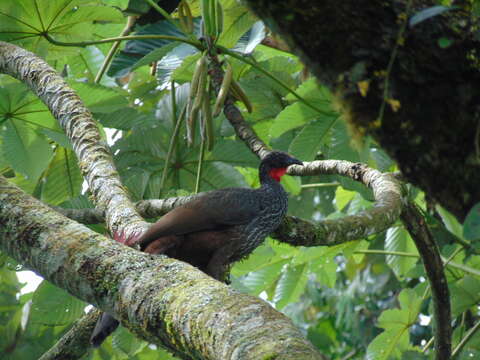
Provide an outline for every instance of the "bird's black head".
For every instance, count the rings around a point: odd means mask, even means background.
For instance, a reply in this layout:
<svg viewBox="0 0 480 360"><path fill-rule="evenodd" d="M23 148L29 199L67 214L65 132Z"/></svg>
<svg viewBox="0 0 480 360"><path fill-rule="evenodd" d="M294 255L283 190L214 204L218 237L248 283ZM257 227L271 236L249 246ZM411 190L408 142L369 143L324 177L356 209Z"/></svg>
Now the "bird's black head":
<svg viewBox="0 0 480 360"><path fill-rule="evenodd" d="M281 177L285 174L288 166L296 164L303 165L303 163L297 159L284 152L278 151L272 151L262 159L260 166L260 174L261 180L268 176L276 181L280 181Z"/></svg>

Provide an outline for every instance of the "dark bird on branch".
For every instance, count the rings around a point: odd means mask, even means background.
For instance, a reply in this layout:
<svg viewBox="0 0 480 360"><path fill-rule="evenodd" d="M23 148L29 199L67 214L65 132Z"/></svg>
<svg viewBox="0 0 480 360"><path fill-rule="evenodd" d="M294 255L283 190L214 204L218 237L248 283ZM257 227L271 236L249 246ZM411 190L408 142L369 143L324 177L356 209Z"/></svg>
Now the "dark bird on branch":
<svg viewBox="0 0 480 360"><path fill-rule="evenodd" d="M288 166L296 164L302 165L302 162L283 152L275 151L268 154L260 163L259 172L261 187L257 189L239 188L226 188L203 193L191 201L172 210L162 217L146 232L138 238L127 244L139 244L142 251L152 254L163 254L191 264L219 281L225 281L231 264L246 257L263 242L266 236L278 228L286 214L288 201L287 194L279 182L281 178L286 172ZM98 322L91 339L92 344L98 346L116 327L114 320L109 314L103 314L102 321Z"/></svg>

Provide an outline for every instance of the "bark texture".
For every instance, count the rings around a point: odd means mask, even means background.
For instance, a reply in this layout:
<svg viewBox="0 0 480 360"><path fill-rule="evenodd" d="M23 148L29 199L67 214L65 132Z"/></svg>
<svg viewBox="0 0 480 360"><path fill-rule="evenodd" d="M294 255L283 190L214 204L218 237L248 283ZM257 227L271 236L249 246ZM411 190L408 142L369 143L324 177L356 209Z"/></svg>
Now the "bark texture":
<svg viewBox="0 0 480 360"><path fill-rule="evenodd" d="M401 31L411 16L424 9L438 4L432 0L411 0L411 12L406 12L410 0L385 1L377 0L302 0L298 1L278 0L246 0L249 5L266 23L272 30L280 34L294 52L299 55L321 82L331 88L343 102L348 113L347 117L355 132L359 135L371 133L398 163L402 172L409 181L422 188L432 198L462 220L480 197L480 145L480 63L479 58L480 40L476 33L479 24L472 24L473 17L468 11L453 10L428 19L412 27L407 26ZM444 48L438 44L446 38L450 45ZM362 94L360 84L367 90Z"/></svg>
<svg viewBox="0 0 480 360"><path fill-rule="evenodd" d="M281 225L273 235L279 241L288 243L294 246L329 246L363 238L375 233L384 231L394 224L402 211L403 201L401 185L392 174L383 174L376 170L368 167L364 164L338 160L305 162L303 166L289 166L288 175L301 176L328 174L335 174L345 176L357 181L372 189L376 201L373 207L360 213L332 220L324 220L313 223L293 216L287 216ZM144 217L158 217L173 209L194 199L195 195L182 197L162 199L143 200L136 204L137 209ZM75 220L87 224L102 222L102 213L93 209L69 209L55 208L66 216Z"/></svg>
<svg viewBox="0 0 480 360"><path fill-rule="evenodd" d="M27 84L32 90L47 106L53 115L58 121L68 137L79 160L79 165L93 195L96 206L104 212L107 226L112 233L123 233L127 235L137 232L141 232L147 225L136 211L121 183L120 178L114 164L109 148L101 137L95 121L76 93L68 85L58 73L43 60L32 53L12 44L0 42L0 72L8 74Z"/></svg>
<svg viewBox="0 0 480 360"><path fill-rule="evenodd" d="M401 215L402 221L409 232L421 256L430 285L433 299L433 307L436 325L434 327L435 349L435 360L447 360L451 358L452 333L451 320L451 308L450 295L446 276L444 270L444 263L441 258L440 253L434 238L423 217L418 208L412 203L408 203L404 208Z"/></svg>
<svg viewBox="0 0 480 360"><path fill-rule="evenodd" d="M111 241L99 234L57 213L0 177L0 249L56 285L111 314L136 335L150 342L162 345L181 358L190 359L321 359L320 355L289 319L258 298L242 294L211 278L189 265L163 256L152 256Z"/></svg>

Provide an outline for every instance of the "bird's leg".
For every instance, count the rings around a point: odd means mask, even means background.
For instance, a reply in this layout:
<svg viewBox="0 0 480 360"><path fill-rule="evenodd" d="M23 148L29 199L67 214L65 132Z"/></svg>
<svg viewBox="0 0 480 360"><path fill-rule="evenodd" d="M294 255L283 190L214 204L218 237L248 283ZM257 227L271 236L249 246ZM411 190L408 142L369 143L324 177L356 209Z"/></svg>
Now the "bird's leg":
<svg viewBox="0 0 480 360"><path fill-rule="evenodd" d="M226 283L230 283L229 278L229 271L232 261L230 260L231 256L235 253L237 246L234 242L230 242L215 251L212 256L206 268L206 273L217 280Z"/></svg>

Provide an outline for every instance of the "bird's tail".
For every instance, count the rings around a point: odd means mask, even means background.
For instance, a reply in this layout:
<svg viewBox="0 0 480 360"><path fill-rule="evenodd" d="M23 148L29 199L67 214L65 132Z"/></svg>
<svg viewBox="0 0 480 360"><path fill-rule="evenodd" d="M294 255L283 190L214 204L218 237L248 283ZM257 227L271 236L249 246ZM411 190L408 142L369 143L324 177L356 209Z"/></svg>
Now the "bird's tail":
<svg viewBox="0 0 480 360"><path fill-rule="evenodd" d="M97 322L95 327L90 338L90 342L93 347L99 347L103 342L118 326L119 322L110 315L106 313L102 313L98 321Z"/></svg>

